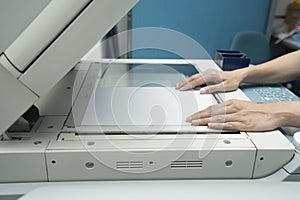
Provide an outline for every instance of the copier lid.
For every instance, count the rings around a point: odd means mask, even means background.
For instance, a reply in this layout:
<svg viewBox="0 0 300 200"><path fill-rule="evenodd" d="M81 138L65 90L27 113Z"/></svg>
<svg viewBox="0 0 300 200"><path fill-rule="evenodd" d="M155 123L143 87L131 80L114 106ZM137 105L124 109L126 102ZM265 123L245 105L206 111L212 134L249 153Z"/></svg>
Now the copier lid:
<svg viewBox="0 0 300 200"><path fill-rule="evenodd" d="M30 0L23 3L23 1L18 1L19 6L14 5L17 3L15 0L0 2L0 16L6 20L0 20L1 27L5 27L5 23L14 22L19 20L7 19L4 13L9 13L6 9L13 12L25 12L22 10L23 4L28 4L35 9L24 9L28 12L22 13L26 20L20 20L21 26L16 25L18 31L27 26L19 35L14 32L15 40L10 38L11 43L5 50L1 48L0 55L0 71L6 79L0 79L0 92L2 97L0 103L0 134L6 130L37 100L49 92L75 65L120 19L128 13L138 0L64 0L43 0L40 2ZM25 90L29 98L24 98L21 91ZM8 37L0 38L0 45L6 38ZM6 83L9 78L11 84ZM11 115L6 115L8 111ZM32 20L31 24L28 20Z"/></svg>

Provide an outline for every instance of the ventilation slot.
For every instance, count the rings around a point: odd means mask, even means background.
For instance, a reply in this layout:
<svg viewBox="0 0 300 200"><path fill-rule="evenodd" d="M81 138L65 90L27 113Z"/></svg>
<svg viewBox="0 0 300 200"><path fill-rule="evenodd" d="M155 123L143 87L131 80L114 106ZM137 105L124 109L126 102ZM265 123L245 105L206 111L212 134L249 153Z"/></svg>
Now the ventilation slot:
<svg viewBox="0 0 300 200"><path fill-rule="evenodd" d="M142 169L143 167L143 162L141 161L120 161L116 162L116 168L119 169Z"/></svg>
<svg viewBox="0 0 300 200"><path fill-rule="evenodd" d="M171 164L171 168L174 169L179 169L194 168L202 168L203 166L203 161L172 161Z"/></svg>

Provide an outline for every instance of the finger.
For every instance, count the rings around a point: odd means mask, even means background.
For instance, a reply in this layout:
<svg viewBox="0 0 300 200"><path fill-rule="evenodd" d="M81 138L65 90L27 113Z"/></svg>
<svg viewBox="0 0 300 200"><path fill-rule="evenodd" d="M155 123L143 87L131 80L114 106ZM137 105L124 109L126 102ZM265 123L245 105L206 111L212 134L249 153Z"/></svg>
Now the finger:
<svg viewBox="0 0 300 200"><path fill-rule="evenodd" d="M191 81L186 84L180 88L178 89L181 91L183 91L191 89L199 85L201 85L201 81L198 79Z"/></svg>
<svg viewBox="0 0 300 200"><path fill-rule="evenodd" d="M204 118L202 119L196 119L191 121L191 125L194 126L205 126L209 123L211 122L211 118Z"/></svg>
<svg viewBox="0 0 300 200"><path fill-rule="evenodd" d="M212 109L210 107L202 111L197 112L186 118L186 122L192 123L193 120L195 120L207 118L211 117L211 112L208 110Z"/></svg>
<svg viewBox="0 0 300 200"><path fill-rule="evenodd" d="M194 120L203 118L207 118L212 116L225 114L229 114L234 113L232 112L229 113L227 110L226 104L222 103L223 104L217 104L209 107L201 111L197 112L186 118L186 122L190 122L191 124L192 120Z"/></svg>
<svg viewBox="0 0 300 200"><path fill-rule="evenodd" d="M206 87L200 89L200 93L203 94L209 94L219 92L223 92L225 91L225 87L223 82L215 85L206 86Z"/></svg>
<svg viewBox="0 0 300 200"><path fill-rule="evenodd" d="M197 75L194 75L187 79L177 84L176 85L176 89L178 89L182 87L189 82L193 80L198 78L199 74L195 74Z"/></svg>
<svg viewBox="0 0 300 200"><path fill-rule="evenodd" d="M236 117L234 116L236 115L230 114L228 115L219 115L207 118L197 119L191 121L193 122L191 122L193 126L206 125L208 125L210 123L223 123L237 121Z"/></svg>
<svg viewBox="0 0 300 200"><path fill-rule="evenodd" d="M185 90L187 90L186 88L188 88L189 89L199 85L204 84L204 82L201 74L196 74L182 82L176 85L176 89L179 90L188 85L190 85L190 86L185 88Z"/></svg>
<svg viewBox="0 0 300 200"><path fill-rule="evenodd" d="M228 130L241 130L243 126L244 125L240 122L227 122L223 123L208 123L208 127L212 129L216 129L223 130L223 129Z"/></svg>
<svg viewBox="0 0 300 200"><path fill-rule="evenodd" d="M199 116L199 112L196 113L195 113L192 115L187 117L185 121L188 123L192 123L193 119L194 120L202 118Z"/></svg>

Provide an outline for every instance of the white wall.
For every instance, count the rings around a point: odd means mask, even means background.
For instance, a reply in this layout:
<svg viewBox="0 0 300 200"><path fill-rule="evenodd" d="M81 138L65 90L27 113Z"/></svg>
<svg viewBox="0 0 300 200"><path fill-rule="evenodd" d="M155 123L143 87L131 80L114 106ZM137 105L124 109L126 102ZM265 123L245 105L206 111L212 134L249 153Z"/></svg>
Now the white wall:
<svg viewBox="0 0 300 200"><path fill-rule="evenodd" d="M276 12L276 16L281 15L285 15L286 13L286 9L288 5L292 0L277 0L277 6L275 14Z"/></svg>
<svg viewBox="0 0 300 200"><path fill-rule="evenodd" d="M285 16L288 4L292 2L292 0L277 0L277 5L275 11L275 17L278 16ZM272 24L273 33L284 32L286 31L286 27L284 27L284 19L282 19L274 18L273 25Z"/></svg>

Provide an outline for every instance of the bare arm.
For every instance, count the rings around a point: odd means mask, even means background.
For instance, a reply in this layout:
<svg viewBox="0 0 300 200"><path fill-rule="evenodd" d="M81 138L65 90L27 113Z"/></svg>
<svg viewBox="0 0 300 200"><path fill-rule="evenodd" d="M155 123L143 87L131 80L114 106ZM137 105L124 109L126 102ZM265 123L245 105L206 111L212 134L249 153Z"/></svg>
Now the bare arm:
<svg viewBox="0 0 300 200"><path fill-rule="evenodd" d="M201 125L206 125L211 128L222 129L234 129L248 131L262 131L275 129L281 126L293 126L300 127L300 102L282 102L266 104L259 104L251 102L238 100L231 100L224 103L211 106L188 117L186 121L196 126ZM201 93L209 93L236 90L241 82L266 83L275 83L284 82L300 78L300 51L296 51L266 63L255 66L227 72L217 71L206 72L199 74L197 74L182 82L176 85L176 89L183 91L205 83L209 84L200 90Z"/></svg>
<svg viewBox="0 0 300 200"><path fill-rule="evenodd" d="M265 63L251 67L241 69L233 71L208 71L195 75L184 81L176 85L176 89L184 91L205 83L208 83L209 86L202 88L200 92L203 93L209 93L229 91L236 90L241 82L262 83L280 83L298 79L300 76L300 50L295 52L294 52Z"/></svg>
<svg viewBox="0 0 300 200"><path fill-rule="evenodd" d="M246 75L246 76L243 81L245 82L262 83L280 83L298 79L299 77L300 79L300 50L283 56L273 60L253 67L247 68Z"/></svg>

